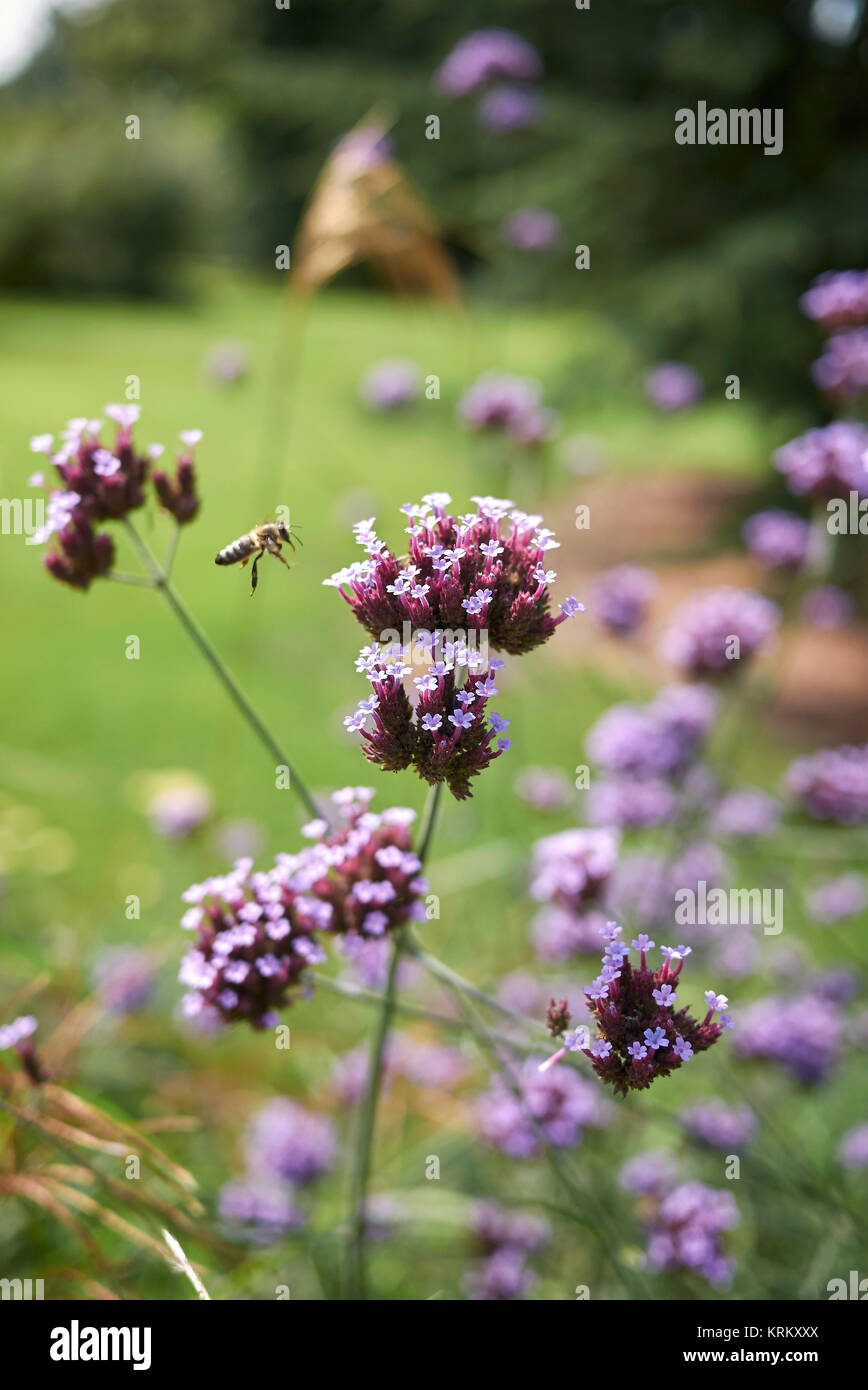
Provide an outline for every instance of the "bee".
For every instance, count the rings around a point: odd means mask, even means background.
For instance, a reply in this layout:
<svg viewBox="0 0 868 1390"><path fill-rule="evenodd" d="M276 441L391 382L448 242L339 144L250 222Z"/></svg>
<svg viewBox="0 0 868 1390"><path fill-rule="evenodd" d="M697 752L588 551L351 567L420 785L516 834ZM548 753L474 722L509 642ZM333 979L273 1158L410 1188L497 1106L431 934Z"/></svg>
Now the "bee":
<svg viewBox="0 0 868 1390"><path fill-rule="evenodd" d="M281 542L287 543L295 554L294 540L301 544L300 538L292 532L289 525L283 522L264 522L219 551L215 559L216 565L225 566L241 563L242 569L254 556L251 574L251 597L255 592L258 580L257 567L260 557L265 554L271 554L280 560L287 568L292 568L281 552Z"/></svg>

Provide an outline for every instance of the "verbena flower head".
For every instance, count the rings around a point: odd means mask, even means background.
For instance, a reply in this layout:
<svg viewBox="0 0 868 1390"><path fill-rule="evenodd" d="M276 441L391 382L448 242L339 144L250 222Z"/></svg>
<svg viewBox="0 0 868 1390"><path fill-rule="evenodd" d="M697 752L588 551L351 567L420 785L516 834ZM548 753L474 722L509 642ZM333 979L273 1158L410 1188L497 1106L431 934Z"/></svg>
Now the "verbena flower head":
<svg viewBox="0 0 868 1390"><path fill-rule="evenodd" d="M868 322L868 271L862 270L827 271L820 275L799 301L803 313L827 331L841 328L858 327Z"/></svg>
<svg viewBox="0 0 868 1390"><path fill-rule="evenodd" d="M472 1209L470 1226L472 1239L475 1247L481 1254L490 1255L499 1249L508 1248L529 1253L550 1242L551 1230L547 1222L519 1211L509 1211L490 1201L479 1201Z"/></svg>
<svg viewBox="0 0 868 1390"><path fill-rule="evenodd" d="M542 64L539 54L531 45L509 30L493 27L473 31L464 36L454 47L438 70L435 77L436 85L449 96L460 97L470 94L491 81L505 78L520 81L532 81L542 74Z"/></svg>
<svg viewBox="0 0 868 1390"><path fill-rule="evenodd" d="M649 705L617 704L606 711L589 730L586 740L587 752L593 763L608 774L629 774L638 777L673 777L682 775L694 760L713 727L718 707L717 695L711 687L700 685L671 685L663 688Z"/></svg>
<svg viewBox="0 0 868 1390"><path fill-rule="evenodd" d="M745 787L731 791L721 798L714 810L712 820L715 832L721 835L754 838L772 834L778 828L781 814L781 806L778 800L757 788Z"/></svg>
<svg viewBox="0 0 868 1390"><path fill-rule="evenodd" d="M655 1210L650 1226L646 1256L647 1267L654 1272L681 1269L700 1274L716 1287L727 1287L732 1280L733 1262L725 1256L722 1240L723 1233L738 1224L739 1215L732 1193L711 1188L700 1182L692 1181L682 1184L666 1195Z"/></svg>
<svg viewBox="0 0 868 1390"><path fill-rule="evenodd" d="M323 583L335 586L349 604L363 628L378 642L401 641L407 623L418 644L434 650L452 637L479 633L496 649L519 655L546 642L563 620L583 609L573 597L565 600L557 617L550 615L550 584L556 576L546 568L548 551L558 547L552 532L542 526L542 518L514 509L511 501L475 497L476 511L456 519L446 511L451 497L443 493L425 495L420 505L405 505L410 539L407 555L399 560L373 530L373 521L360 522L353 530L369 558L336 573Z"/></svg>
<svg viewBox="0 0 868 1390"><path fill-rule="evenodd" d="M409 831L416 813L396 806L376 815L369 810L372 789L352 786L333 795L338 824L330 830L324 821L313 821L304 829L312 843L295 854L279 854L272 870L253 874L250 858L240 859L230 873L192 886L183 896L191 906L182 919L182 926L197 933L197 947L184 958L179 979L192 988L184 1001L187 1015L213 1015L223 1021L248 1020L256 1029L271 1026L277 1019L276 1011L297 995L305 969L326 959L317 934L328 930L355 942L380 938L397 925L425 914L419 898L428 890L418 857L412 850Z"/></svg>
<svg viewBox="0 0 868 1390"><path fill-rule="evenodd" d="M687 1134L712 1148L720 1149L725 1153L736 1151L747 1145L755 1133L757 1121L752 1111L746 1106L731 1108L719 1100L710 1100L685 1108L680 1115L681 1124Z"/></svg>
<svg viewBox="0 0 868 1390"><path fill-rule="evenodd" d="M472 1270L464 1276L462 1282L470 1301L512 1301L525 1299L537 1281L536 1275L526 1267L524 1253L512 1247L503 1247L495 1252L484 1261L479 1269Z"/></svg>
<svg viewBox="0 0 868 1390"><path fill-rule="evenodd" d="M794 571L800 569L807 559L811 534L810 522L780 508L770 508L757 513L748 518L741 530L747 549L766 566Z"/></svg>
<svg viewBox="0 0 868 1390"><path fill-rule="evenodd" d="M821 356L813 364L811 370L812 379L819 390L837 401L849 401L859 397L868 390L868 328L858 328L847 332L835 334L826 341Z"/></svg>
<svg viewBox="0 0 868 1390"><path fill-rule="evenodd" d="M678 362L664 362L652 369L648 374L645 381L645 391L649 400L660 409L670 411L685 410L696 404L702 394L702 382L695 370L686 364Z"/></svg>
<svg viewBox="0 0 868 1390"><path fill-rule="evenodd" d="M677 796L671 784L661 777L648 777L621 776L594 780L588 791L586 810L588 821L595 826L607 826L625 829L642 829L664 824L672 820L677 810Z"/></svg>
<svg viewBox="0 0 868 1390"><path fill-rule="evenodd" d="M610 829L570 829L538 840L533 847L530 893L536 901L552 904L573 914L581 914L599 902L617 862L619 843L618 832Z"/></svg>
<svg viewBox="0 0 868 1390"><path fill-rule="evenodd" d="M685 1007L676 1008L681 973L688 948L663 948L663 967L651 971L646 964L647 953L656 945L643 933L631 945L621 939L621 929L611 922L600 976L585 990L589 1008L596 1021L599 1037L581 1050L588 1057L599 1077L619 1094L648 1088L656 1078L668 1075L700 1052L708 1049L730 1024L726 997L706 990L707 1013L699 1023ZM631 950L639 953L638 968L630 964Z"/></svg>
<svg viewBox="0 0 868 1390"><path fill-rule="evenodd" d="M258 1244L265 1245L281 1240L288 1234L303 1229L306 1217L293 1199L292 1190L287 1184L264 1178L242 1177L225 1184L220 1191L218 1205L220 1217L229 1226Z"/></svg>
<svg viewBox="0 0 868 1390"><path fill-rule="evenodd" d="M831 820L843 825L859 825L868 821L868 743L860 746L846 746L823 750L813 755L798 759L791 764L786 775L787 786L797 799L802 809L816 820Z"/></svg>
<svg viewBox="0 0 868 1390"><path fill-rule="evenodd" d="M814 920L825 923L837 922L858 915L868 907L868 881L863 874L849 873L821 884L806 896L806 907L809 914Z"/></svg>
<svg viewBox="0 0 868 1390"><path fill-rule="evenodd" d="M539 444L552 437L559 423L556 414L543 405L542 389L538 381L497 372L486 372L467 390L460 400L456 412L460 421L475 432L506 432L517 442L528 445Z"/></svg>
<svg viewBox="0 0 868 1390"><path fill-rule="evenodd" d="M843 1166L855 1170L860 1170L868 1168L868 1124L863 1124L849 1130L844 1136L839 1147L837 1155L838 1162Z"/></svg>
<svg viewBox="0 0 868 1390"><path fill-rule="evenodd" d="M736 1052L740 1057L770 1060L804 1084L818 1084L824 1081L840 1056L844 1031L844 1021L839 1005L822 998L816 992L788 997L769 996L756 1002L739 1014Z"/></svg>
<svg viewBox="0 0 868 1390"><path fill-rule="evenodd" d="M522 1067L519 1079L520 1097L512 1092L498 1076L494 1076L491 1088L478 1099L476 1105L476 1120L482 1135L488 1143L513 1158L533 1158L541 1152L545 1142L558 1146L571 1147L579 1144L587 1127L603 1128L608 1123L609 1109L598 1090L571 1068L557 1067L541 1073L538 1061L530 1060Z"/></svg>
<svg viewBox="0 0 868 1390"><path fill-rule="evenodd" d="M623 563L601 573L596 578L593 586L591 611L599 623L616 636L627 636L636 631L643 623L647 614L647 610L656 590L657 582L653 572L643 567Z"/></svg>
<svg viewBox="0 0 868 1390"><path fill-rule="evenodd" d="M505 244L518 250L537 253L549 250L560 241L562 233L561 225L557 217L543 208L520 208L505 218L500 228L500 237Z"/></svg>
<svg viewBox="0 0 868 1390"><path fill-rule="evenodd" d="M259 1030L277 1023L277 1010L287 1005L300 988L302 975L310 966L326 958L315 938L317 931L329 925L331 909L308 891L305 878L295 876L282 855L273 869L265 873L253 873L251 859L239 859L231 872L194 885L181 896L191 905L182 918L182 926L196 933L197 945L183 958L179 978L191 991L183 999L186 1016L225 1022L244 1020Z"/></svg>
<svg viewBox="0 0 868 1390"><path fill-rule="evenodd" d="M361 399L371 409L378 412L389 412L410 404L419 397L421 389L421 375L415 363L405 359L386 359L371 366L363 377L359 388Z"/></svg>
<svg viewBox="0 0 868 1390"><path fill-rule="evenodd" d="M529 128L538 122L542 109L542 102L537 92L530 88L513 85L501 85L490 89L481 99L476 114L478 125L495 134L505 134Z"/></svg>
<svg viewBox="0 0 868 1390"><path fill-rule="evenodd" d="M661 644L663 655L673 664L691 675L708 678L730 674L739 668L739 663L756 655L769 646L776 634L780 613L776 605L756 591L725 586L701 592L676 608Z"/></svg>
<svg viewBox="0 0 868 1390"><path fill-rule="evenodd" d="M254 1175L285 1180L297 1185L307 1184L328 1171L336 1155L337 1147L333 1124L328 1117L311 1112L292 1100L278 1097L262 1107L249 1123L244 1146L248 1171Z"/></svg>
<svg viewBox="0 0 868 1390"><path fill-rule="evenodd" d="M152 791L147 800L146 811L149 822L156 833L167 839L182 839L193 833L209 816L213 808L213 799L207 785L192 773L161 775L154 779Z"/></svg>
<svg viewBox="0 0 868 1390"><path fill-rule="evenodd" d="M804 624L823 630L836 630L846 626L854 620L856 609L853 599L846 591L835 585L820 585L812 588L805 593L801 609L801 617Z"/></svg>
<svg viewBox="0 0 868 1390"><path fill-rule="evenodd" d="M773 465L784 477L790 491L795 495L823 499L847 496L852 489L868 496L868 471L864 459L868 443L868 427L858 422L842 420L833 422L823 427L812 429L785 444L773 454Z"/></svg>
<svg viewBox="0 0 868 1390"><path fill-rule="evenodd" d="M329 911L326 918L329 931L355 938L379 938L408 920L425 920L424 908L421 901L428 888L418 855L413 851L410 829L417 816L410 808L392 807L378 814L369 810L374 791L365 787L346 787L333 795L337 826L329 830L324 822L312 822L304 831L315 842L296 856L281 856L282 863Z"/></svg>
<svg viewBox="0 0 868 1390"><path fill-rule="evenodd" d="M421 778L430 784L445 783L457 800L471 796L470 781L512 745L505 732L509 722L487 707L490 699L498 694L494 673L502 663L493 659L488 664L478 651L450 642L425 676L414 677L415 696L412 703L404 684L412 669L404 665L401 645L380 649L375 646L363 649L358 666L371 683L372 695L359 702L356 713L344 719L348 732L361 734L364 757L390 772L413 766Z"/></svg>
<svg viewBox="0 0 868 1390"><path fill-rule="evenodd" d="M181 432L180 439L184 447L179 456L174 477L158 469L153 469L153 481L158 500L162 508L174 517L177 523L183 525L193 520L199 511L200 502L197 491L194 461L194 448L203 435L199 429ZM152 452L152 458L161 456Z"/></svg>
<svg viewBox="0 0 868 1390"><path fill-rule="evenodd" d="M625 1191L641 1197L660 1197L674 1185L678 1171L672 1155L662 1150L653 1150L635 1155L623 1164L618 1175L619 1186Z"/></svg>
<svg viewBox="0 0 868 1390"><path fill-rule="evenodd" d="M565 909L555 903L545 907L535 916L531 929L531 938L536 956L546 963L558 963L568 961L580 954L593 954L598 951L605 922L605 915L597 909L579 912Z"/></svg>
<svg viewBox="0 0 868 1390"><path fill-rule="evenodd" d="M51 545L43 561L50 574L74 588L86 590L94 579L109 573L114 562L114 543L109 533L95 530L102 523L121 520L143 505L152 460L162 452L160 445L140 454L131 434L140 413L136 405L107 405L104 412L115 424L115 439L109 443L102 438L103 421L80 418L70 420L55 451L53 435L35 436L31 441L32 451L47 454L62 486L52 490L43 475L35 475L30 481L49 492L45 525L33 540ZM198 508L191 453L201 431L185 431L181 437L185 447L179 459L177 479L165 482L165 498L157 485L158 498L181 521L190 521Z"/></svg>

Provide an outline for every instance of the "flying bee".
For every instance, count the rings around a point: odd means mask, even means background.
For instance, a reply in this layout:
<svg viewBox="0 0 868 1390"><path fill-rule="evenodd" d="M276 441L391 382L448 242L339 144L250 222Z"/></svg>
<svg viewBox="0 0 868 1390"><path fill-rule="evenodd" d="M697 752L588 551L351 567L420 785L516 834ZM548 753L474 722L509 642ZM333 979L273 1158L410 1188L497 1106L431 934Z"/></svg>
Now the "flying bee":
<svg viewBox="0 0 868 1390"><path fill-rule="evenodd" d="M265 554L271 554L280 560L287 568L292 568L281 552L283 542L287 543L295 554L295 541L302 542L286 522L264 522L219 551L215 559L216 565L225 566L241 563L242 569L254 556L251 574L251 597L255 591L258 580L257 567L260 557Z"/></svg>

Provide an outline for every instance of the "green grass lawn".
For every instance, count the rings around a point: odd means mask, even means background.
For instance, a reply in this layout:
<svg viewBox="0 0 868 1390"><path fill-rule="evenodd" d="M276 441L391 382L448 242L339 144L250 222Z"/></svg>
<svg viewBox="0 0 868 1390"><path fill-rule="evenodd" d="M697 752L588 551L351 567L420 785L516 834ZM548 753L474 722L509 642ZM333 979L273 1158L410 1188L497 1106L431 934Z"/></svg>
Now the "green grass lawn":
<svg viewBox="0 0 868 1390"><path fill-rule="evenodd" d="M377 787L376 806L423 803L423 789L410 772L389 779L366 763L340 722L365 689L352 664L365 635L323 577L357 557L349 525L358 515L377 515L379 533L396 546L401 541L399 504L445 488L461 508L472 493L493 491L476 451L454 420L455 401L478 373L492 367L541 377L569 432L597 434L616 475L679 468L762 478L770 448L793 431L794 421L768 421L749 397L727 404L720 388L696 413L674 420L653 414L641 397L642 363L612 325L575 314L445 310L338 292L321 295L305 316L271 284L207 276L201 299L189 305L6 303L0 325L0 365L4 387L0 494L24 497L35 463L27 439L122 398L129 374L141 378L139 442L173 442L182 428L204 429L197 457L203 510L182 538L175 571L176 585L307 782L320 793L359 781ZM136 775L175 768L195 771L213 788L217 821L252 819L263 828L263 859L297 846L300 812L290 792L276 790L272 766L156 593L101 582L83 596L51 582L21 537L0 537L5 639L0 674L0 865L7 874L0 967L4 996L43 970L52 974L51 1010L84 995L93 958L108 944L135 941L154 948L166 961L158 1004L148 1017L98 1032L84 1044L79 1070L84 1089L136 1113L176 1107L204 1118L201 1134L176 1142L210 1196L233 1169L238 1128L257 1100L276 1092L315 1093L337 1051L359 1042L371 1020L367 1008L323 993L291 1012L293 1050L283 1055L247 1032L203 1042L177 1025L175 967L186 942L178 928L179 895L190 881L223 867L209 826L187 842L169 844L153 835L133 796ZM486 987L532 959L527 939L526 850L533 839L572 820L531 812L511 791L519 767L539 763L571 774L606 693L575 664L556 657L556 642L513 665L499 704L512 723L514 750L477 781L473 801L445 806L430 870L443 914L425 933L432 950ZM394 1115L388 1107L379 1186L417 1189L436 1253L432 1272L406 1287L403 1257L386 1246L377 1255L380 1296L403 1296L456 1285L454 1229L417 1188L433 1131L450 1173L442 1188L483 1191L489 1178L533 1192L535 1183L502 1158L483 1166L479 1151L431 1114ZM672 1130L668 1116L688 1095L718 1092L732 1099L742 1083L717 1053L691 1075L679 1075L643 1117L642 1097L633 1099L610 1134L588 1141L581 1160L599 1173ZM265 559L253 601L245 573L214 567L215 551L283 504L290 505L305 542L291 573ZM357 382L367 366L384 356L409 356L441 381L441 395L398 418L373 416L358 403ZM847 1125L854 1077L792 1103L776 1153L796 1129L812 1163L829 1172L829 1134ZM222 390L204 378L202 358L219 339L240 340L253 354L249 378ZM744 1293L759 1280L772 1298L801 1296L779 1248L769 1248L753 1266ZM775 1198L811 1245L824 1216L805 1211L788 1175ZM544 1296L567 1297L579 1278L567 1249L542 1288ZM291 1262L300 1296L322 1292L296 1250L279 1258ZM749 781L768 754L744 736L737 755ZM162 516L140 514L143 534L159 552L169 533ZM173 1288L170 1277L144 1264L140 1275L148 1294ZM533 502L533 481L513 471L509 486L519 505ZM323 1230L339 1218L338 1183L318 1212ZM231 1285L265 1296L253 1265ZM567 508L577 482L563 473L553 490ZM736 1241L749 1244L758 1212L747 1209ZM464 857L491 845L495 871ZM128 894L142 898L141 920L124 918ZM130 635L140 638L140 660L125 659ZM830 960L841 956L833 939L818 948ZM840 1236L842 1270L850 1256L847 1234ZM560 536L566 548L582 544L575 532ZM120 567L135 569L134 556L121 553Z"/></svg>

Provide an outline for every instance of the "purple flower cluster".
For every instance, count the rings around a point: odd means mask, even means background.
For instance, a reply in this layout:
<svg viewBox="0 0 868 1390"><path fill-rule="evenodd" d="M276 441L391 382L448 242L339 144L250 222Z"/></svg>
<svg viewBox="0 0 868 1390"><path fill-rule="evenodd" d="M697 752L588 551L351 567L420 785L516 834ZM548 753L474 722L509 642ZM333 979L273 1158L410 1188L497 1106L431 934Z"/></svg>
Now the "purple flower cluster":
<svg viewBox="0 0 868 1390"><path fill-rule="evenodd" d="M333 1126L327 1117L315 1114L290 1099L278 1098L267 1103L250 1121L244 1141L245 1173L242 1177L225 1185L220 1194L220 1214L230 1225L244 1228L258 1240L273 1240L304 1225L305 1217L295 1200L296 1189L310 1184L331 1169L337 1150Z"/></svg>
<svg viewBox="0 0 868 1390"><path fill-rule="evenodd" d="M478 432L504 432L519 444L530 446L545 443L553 437L559 425L559 418L555 412L543 405L542 387L532 379L491 371L482 374L460 399L457 409L458 419L471 430Z"/></svg>
<svg viewBox="0 0 868 1390"><path fill-rule="evenodd" d="M860 1170L868 1168L868 1124L863 1124L849 1130L844 1136L838 1150L838 1161L842 1166L855 1170Z"/></svg>
<svg viewBox="0 0 868 1390"><path fill-rule="evenodd" d="M8 1024L0 1027L0 1051L11 1050L15 1052L25 1072L33 1083L38 1085L47 1079L47 1075L38 1056L32 1037L39 1025L35 1016L25 1015L17 1017Z"/></svg>
<svg viewBox="0 0 868 1390"><path fill-rule="evenodd" d="M489 28L471 32L458 42L437 71L434 82L447 96L459 98L484 92L477 109L477 120L482 127L494 133L508 133L534 124L541 108L540 96L527 84L542 76L541 58L532 46L510 31L502 28Z"/></svg>
<svg viewBox="0 0 868 1390"><path fill-rule="evenodd" d="M736 1052L740 1057L770 1060L805 1084L818 1084L825 1080L841 1052L844 1024L839 1005L820 997L816 991L789 997L769 996L752 1004L739 1016Z"/></svg>
<svg viewBox="0 0 868 1390"><path fill-rule="evenodd" d="M858 746L843 746L833 749L822 750L813 755L798 759L790 765L786 775L786 782L789 789L797 798L803 810L816 820L831 820L843 825L859 825L868 821L868 744Z"/></svg>
<svg viewBox="0 0 868 1390"><path fill-rule="evenodd" d="M800 300L800 306L807 317L815 321L826 331L855 327L868 323L868 271L846 270L837 272L831 271L821 274Z"/></svg>
<svg viewBox="0 0 868 1390"><path fill-rule="evenodd" d="M696 404L702 394L702 382L695 370L686 364L678 362L665 362L658 365L649 372L645 381L645 393L649 400L659 409L669 411L685 410Z"/></svg>
<svg viewBox="0 0 868 1390"><path fill-rule="evenodd" d="M657 582L653 572L643 567L623 563L597 575L592 592L592 612L601 625L616 636L629 636L642 625L647 613L648 606L656 591Z"/></svg>
<svg viewBox="0 0 868 1390"><path fill-rule="evenodd" d="M807 895L806 903L807 911L814 920L824 923L833 923L861 914L868 905L868 882L863 874L851 873L823 883Z"/></svg>
<svg viewBox="0 0 868 1390"><path fill-rule="evenodd" d="M514 1093L498 1075L493 1078L491 1088L477 1099L476 1120L482 1137L494 1147L513 1158L532 1158L538 1156L546 1142L559 1147L570 1147L580 1144L586 1128L603 1128L609 1121L609 1108L596 1087L584 1079L572 1068L557 1067L541 1072L538 1061L530 1060L523 1065L518 1078L518 1094Z"/></svg>
<svg viewBox="0 0 868 1390"><path fill-rule="evenodd" d="M404 808L393 808L377 816L367 809L373 792L366 788L346 788L333 797L344 823L330 833L324 821L312 822L305 831L316 842L294 855L280 854L270 871L253 873L250 858L238 860L230 873L192 886L182 896L191 906L182 919L182 926L197 933L197 945L183 960L179 979L191 988L183 1003L188 1016L223 1022L245 1019L258 1029L274 1025L277 1011L300 989L306 968L326 960L316 934L322 931L375 938L424 911L419 900L427 887L418 857L411 850L409 828L415 813Z"/></svg>
<svg viewBox="0 0 868 1390"><path fill-rule="evenodd" d="M358 667L371 683L372 695L360 702L355 713L344 720L348 731L361 734L364 757L388 771L398 771L412 765L422 779L432 785L443 781L458 800L471 796L470 782L512 745L505 732L510 722L486 707L490 698L498 694L494 671L504 664L494 657L488 664L479 652L450 641L422 675L413 679L416 697L412 704L403 682L413 671L405 664L400 643L387 648L369 647L361 651Z"/></svg>
<svg viewBox="0 0 868 1390"><path fill-rule="evenodd" d="M856 611L853 599L846 591L835 585L819 585L805 592L801 610L802 619L807 625L823 630L834 631L846 626L853 621Z"/></svg>
<svg viewBox="0 0 868 1390"><path fill-rule="evenodd" d="M868 329L858 328L848 332L838 333L827 339L821 355L813 364L811 370L812 379L819 390L837 401L848 401L861 396L868 390Z"/></svg>
<svg viewBox="0 0 868 1390"><path fill-rule="evenodd" d="M555 906L575 916L582 914L597 904L616 865L619 843L618 833L607 829L569 829L539 840L534 844L530 892L535 901Z"/></svg>
<svg viewBox="0 0 868 1390"><path fill-rule="evenodd" d="M680 783L699 752L712 727L718 707L715 692L707 686L674 685L661 690L647 707L621 703L605 712L587 734L586 746L590 759L606 775L595 779L589 792L586 810L591 824L638 828L662 824L672 819L677 807L676 783Z"/></svg>
<svg viewBox="0 0 868 1390"><path fill-rule="evenodd" d="M783 509L771 508L749 516L742 529L742 535L748 551L768 567L797 571L803 566L808 555L811 531L809 522Z"/></svg>
<svg viewBox="0 0 868 1390"><path fill-rule="evenodd" d="M727 1287L732 1279L733 1263L723 1252L722 1234L738 1224L739 1214L733 1197L729 1192L713 1189L700 1182L690 1181L680 1185L666 1195L655 1209L650 1223L646 1256L647 1267L654 1272L682 1270L700 1274L716 1287Z"/></svg>
<svg viewBox="0 0 868 1390"><path fill-rule="evenodd" d="M517 1212L509 1212L492 1202L481 1202L476 1204L471 1217L471 1235L475 1248L485 1261L466 1276L464 1282L470 1300L501 1301L523 1298L533 1285L534 1276L526 1267L526 1256L549 1242L552 1234L546 1222Z"/></svg>
<svg viewBox="0 0 868 1390"><path fill-rule="evenodd" d="M661 1150L653 1150L635 1155L623 1164L618 1175L619 1186L625 1191L641 1197L660 1197L675 1184L678 1174L677 1165L670 1154Z"/></svg>
<svg viewBox="0 0 868 1390"><path fill-rule="evenodd" d="M781 804L773 797L757 788L745 787L731 791L722 797L713 811L712 823L716 834L746 838L762 837L774 833L780 822Z"/></svg>
<svg viewBox="0 0 868 1390"><path fill-rule="evenodd" d="M716 1099L685 1108L680 1115L681 1124L687 1134L710 1147L719 1149L728 1154L740 1149L749 1143L756 1129L756 1117L748 1107L731 1108Z"/></svg>
<svg viewBox="0 0 868 1390"><path fill-rule="evenodd" d="M707 678L729 674L738 668L738 663L761 652L775 637L780 613L776 605L756 591L725 586L703 591L681 604L672 615L670 626L662 639L661 650L667 660L692 676Z"/></svg>
<svg viewBox="0 0 868 1390"><path fill-rule="evenodd" d="M561 239L561 224L555 215L541 208L522 208L509 215L503 222L500 229L500 235L503 242L517 250L538 253L550 250Z"/></svg>
<svg viewBox="0 0 868 1390"><path fill-rule="evenodd" d="M405 359L386 359L373 365L363 376L359 389L362 401L371 409L377 412L390 412L411 404L419 397L421 388L421 375L415 363Z"/></svg>
<svg viewBox="0 0 868 1390"><path fill-rule="evenodd" d="M337 588L364 629L378 642L398 641L406 624L415 629L413 641L431 651L453 634L483 634L495 649L518 655L530 651L547 640L565 618L583 610L574 598L564 600L559 618L549 613L549 586L556 576L545 568L546 553L559 546L552 532L542 526L542 518L514 509L511 501L476 497L477 510L457 519L447 513L449 494L427 494L419 505L406 504L402 509L409 519L410 542L407 556L400 561L374 531L372 519L355 525L356 540L369 556L323 581Z"/></svg>
<svg viewBox="0 0 868 1390"><path fill-rule="evenodd" d="M151 445L144 455L137 452L131 434L139 413L138 406L107 405L104 412L115 424L115 437L110 447L101 439L102 420L70 419L56 451L52 434L32 437L30 450L48 456L63 486L52 490L41 472L31 476L30 483L49 492L45 526L33 536L36 543L54 543L43 559L49 574L74 588L86 590L93 580L110 572L115 556L114 542L108 532L95 530L101 523L121 520L144 504L146 483L150 473L159 501L181 524L192 520L198 509L192 451L202 432L186 431L180 436L185 449L180 455L175 479L152 469L152 462L162 454L162 445Z"/></svg>
<svg viewBox="0 0 868 1390"><path fill-rule="evenodd" d="M463 37L454 47L437 72L436 81L441 90L454 98L472 94L493 80L533 81L541 76L542 66L540 56L532 46L515 34L503 28L488 28L474 31Z"/></svg>
<svg viewBox="0 0 868 1390"><path fill-rule="evenodd" d="M783 475L790 491L797 496L806 496L822 500L848 495L852 489L868 496L868 468L864 458L868 445L868 427L856 421L840 420L819 428L809 430L776 450L773 456L774 467Z"/></svg>
<svg viewBox="0 0 868 1390"><path fill-rule="evenodd" d="M531 88L512 85L501 85L491 89L483 95L477 108L477 121L481 127L495 134L506 134L530 128L538 122L542 111L542 102L537 92Z"/></svg>
<svg viewBox="0 0 868 1390"><path fill-rule="evenodd" d="M604 913L594 908L578 912L555 905L544 907L536 914L531 927L531 937L536 956L544 962L558 963L570 960L581 954L593 954L598 951L606 919Z"/></svg>
<svg viewBox="0 0 868 1390"><path fill-rule="evenodd" d="M598 1076L618 1094L648 1088L656 1078L668 1075L700 1052L708 1049L731 1024L726 997L706 990L707 1013L701 1023L694 1019L687 1008L676 1009L678 983L689 947L663 948L664 965L654 972L646 964L647 953L656 944L643 933L631 943L640 956L639 968L630 965L630 947L621 938L621 928L609 922L601 975L585 990L589 1008L597 1023L598 1037L592 1041L583 1027L563 1038L569 1051L582 1051L589 1059ZM720 1013L719 1022L714 1022L715 1013Z"/></svg>

